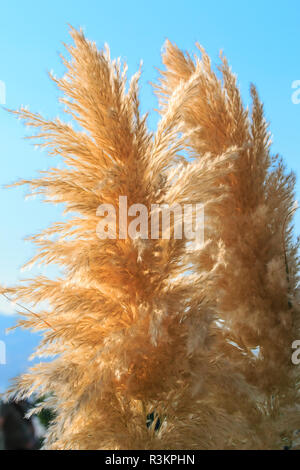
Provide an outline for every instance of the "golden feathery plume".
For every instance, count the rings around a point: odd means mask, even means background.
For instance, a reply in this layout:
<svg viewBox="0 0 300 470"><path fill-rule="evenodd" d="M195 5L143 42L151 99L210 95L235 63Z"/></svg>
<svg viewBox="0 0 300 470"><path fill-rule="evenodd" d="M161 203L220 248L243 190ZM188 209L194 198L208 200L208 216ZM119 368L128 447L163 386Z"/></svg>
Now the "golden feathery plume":
<svg viewBox="0 0 300 470"><path fill-rule="evenodd" d="M221 68L222 81L213 70L208 57L201 47L202 58L193 60L168 41L163 58L166 68L157 87L161 106L161 117L154 135L147 130L146 116L140 116L138 91L139 71L127 85L126 66L111 59L108 47L100 51L79 32L71 29L74 45L67 48L71 60L63 59L67 72L62 79L52 78L63 93L62 101L75 126L58 119L50 121L25 109L14 113L39 132L33 137L52 154L63 158L63 168L51 168L38 178L15 183L29 185L33 193L42 195L47 202L63 203L70 217L31 237L38 251L30 263L57 264L63 268L62 276L54 280L40 275L22 285L1 290L9 298L32 305L18 325L43 332L43 338L36 356L56 356L52 361L36 365L19 378L10 392L18 399L36 392L40 396L51 393L46 406L51 406L56 416L48 431L45 443L46 449L216 449L280 447L282 435L288 436L298 427L296 372L290 362L290 346L298 331L298 306L296 296L298 261L290 224L292 214L294 176L286 174L281 161L271 158L268 131L256 90L252 88L253 107L251 117L243 105L236 82L224 57ZM150 219L157 214L157 207L202 203L205 214L205 241L199 245L192 244L185 233L176 238L177 218L172 216L169 236L164 238L161 227L156 238L149 231ZM106 238L99 237L99 217L110 207L118 208L126 196L127 208L139 204L124 220L117 217L106 218ZM131 238L123 227L138 223L132 219L141 209L141 203L147 210L148 228L140 226L139 237ZM49 308L36 315L34 306L46 302ZM257 358L252 352L258 345L261 350Z"/></svg>
<svg viewBox="0 0 300 470"><path fill-rule="evenodd" d="M251 85L252 107L251 114L244 108L236 82L226 59L221 55L222 63L219 68L220 76L212 69L210 60L202 47L198 45L203 57L193 60L168 41L162 58L166 69L161 74L160 83L156 88L163 111L177 84L186 82L198 67L202 70L197 95L191 98L183 111L184 131L194 128L199 128L189 139L196 161L209 151L212 161L219 155L236 146L238 156L232 163L232 172L215 179L216 185L227 190L228 196L218 208L215 204L207 208L206 246L189 258L195 272L209 270L215 263L218 248L223 261L218 264L213 280L205 288L206 295L221 323L223 334L228 344L227 351L223 348L231 362L247 381L258 389L255 399L255 411L250 418L253 422L252 432L261 436L261 448L273 448L282 445L281 436L290 437L300 424L298 408L299 404L298 391L299 375L291 361L291 344L299 335L299 304L297 290L299 263L297 252L299 244L293 242L291 222L295 208L294 191L295 178L293 173L287 174L280 158L270 154L271 142L262 106L255 87ZM236 401L237 408L241 408L241 401Z"/></svg>

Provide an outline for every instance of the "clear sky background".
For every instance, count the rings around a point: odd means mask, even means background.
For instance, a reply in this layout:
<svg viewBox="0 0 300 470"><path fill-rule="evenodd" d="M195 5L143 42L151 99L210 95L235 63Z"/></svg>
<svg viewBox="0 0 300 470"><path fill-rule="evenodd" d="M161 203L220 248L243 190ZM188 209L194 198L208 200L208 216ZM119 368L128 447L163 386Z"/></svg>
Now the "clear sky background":
<svg viewBox="0 0 300 470"><path fill-rule="evenodd" d="M292 103L292 83L300 78L300 0L184 0L114 0L110 2L101 0L44 0L10 0L0 2L0 79L6 85L6 107L15 109L23 105L50 118L54 117L62 110L57 102L58 92L46 73L51 70L59 77L65 72L58 54L64 53L63 42L70 43L68 23L76 27L82 27L88 38L96 41L99 48L108 42L113 57L121 57L127 61L130 75L136 71L142 58L144 64L141 85L142 111L150 111L149 125L153 128L158 118L154 110L157 103L149 82L156 80L158 74L155 68L161 66L161 49L167 37L181 48L196 53L195 44L196 40L203 45L216 65L220 49L224 51L238 79L245 105L249 103L249 83L255 83L264 102L267 119L271 122L271 131L273 135L273 152L283 156L288 167L300 177L300 105ZM3 189L3 185L17 180L34 176L40 170L53 165L53 161L44 153L35 150L31 143L23 138L28 132L21 123L3 109L0 109L0 157L1 161L0 190L1 227L0 234L0 284L11 284L33 273L21 273L20 268L33 254L33 247L24 241L25 236L36 233L61 217L61 207L43 204L39 199L24 201L25 189ZM8 378L20 372L25 366L27 357L37 339L28 333L17 333L13 336L4 337L4 328L13 324L14 307L0 300L0 339L7 342L7 366L0 365L0 389L6 386ZM296 234L300 234L300 213L296 217ZM300 197L299 180L297 186L297 197Z"/></svg>

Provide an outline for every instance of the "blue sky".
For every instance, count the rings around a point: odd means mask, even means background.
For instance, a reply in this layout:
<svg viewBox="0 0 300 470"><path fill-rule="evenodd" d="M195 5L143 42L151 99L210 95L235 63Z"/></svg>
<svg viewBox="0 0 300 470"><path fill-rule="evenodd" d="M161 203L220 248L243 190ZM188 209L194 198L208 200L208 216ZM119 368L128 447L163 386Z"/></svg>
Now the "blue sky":
<svg viewBox="0 0 300 470"><path fill-rule="evenodd" d="M106 41L110 46L112 56L120 56L127 61L130 75L135 72L143 58L143 74L141 84L142 111L150 111L149 125L154 128L157 118L154 109L157 103L149 82L156 80L157 72L155 68L161 65L161 49L167 37L181 48L195 52L195 42L199 41L217 64L220 49L225 52L238 78L244 102L249 103L249 84L254 81L265 104L266 116L270 120L273 137L273 152L282 154L289 169L300 175L300 105L292 103L292 82L300 80L299 27L300 5L299 0L288 0L284 2L265 0L209 0L159 0L115 0L111 2L99 0L51 0L42 1L34 0L11 0L0 4L0 79L6 85L6 106L13 109L27 104L30 110L40 112L51 119L61 111L57 102L58 92L46 73L51 70L60 77L64 71L59 55L64 52L63 42L69 43L68 22L76 27L82 26L88 38L95 40L100 48ZM21 178L33 177L40 170L53 165L53 161L22 138L27 132L20 122L0 108L0 156L1 162L0 185L0 206L2 223L0 233L0 284L11 284L27 276L19 269L33 254L33 248L23 240L25 236L35 233L61 217L61 207L42 204L39 199L24 201L25 189L3 189L3 185ZM7 345L7 355L10 359L7 366L0 365L0 388L6 384L7 378L19 372L25 366L24 358L32 348L32 340L27 333L19 333L21 339L13 346ZM0 326L0 340L3 339L5 322L9 326L12 322L13 307L0 300L0 315L4 314ZM300 213L296 217L296 233L300 234ZM300 198L300 186L297 182L297 197Z"/></svg>

